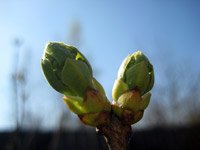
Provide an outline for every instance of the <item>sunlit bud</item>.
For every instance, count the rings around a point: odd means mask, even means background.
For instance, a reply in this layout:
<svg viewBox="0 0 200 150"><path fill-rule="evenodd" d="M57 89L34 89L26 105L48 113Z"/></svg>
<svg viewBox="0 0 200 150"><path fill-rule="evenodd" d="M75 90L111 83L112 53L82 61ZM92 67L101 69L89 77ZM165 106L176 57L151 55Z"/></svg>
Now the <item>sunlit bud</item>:
<svg viewBox="0 0 200 150"><path fill-rule="evenodd" d="M114 86L112 92L113 99L117 101L120 95L126 91L128 90L132 90L134 89L139 91L141 95L143 95L152 89L154 82L154 76L153 67L146 56L141 52L139 51L127 56L122 63L118 72L118 76L116 82L115 80Z"/></svg>
<svg viewBox="0 0 200 150"><path fill-rule="evenodd" d="M92 69L88 61L75 47L67 45L63 43L55 42L51 42L46 45L44 54L41 63L44 74L50 85L57 91L65 95L64 100L68 106L70 110L79 116L81 116L80 119L85 123L93 126L102 124L106 123L105 115L101 115L108 113L111 108L110 104L106 97L105 92L103 88L99 82L93 77ZM99 116L103 116L100 119ZM95 121L98 119L99 118L99 121Z"/></svg>
<svg viewBox="0 0 200 150"><path fill-rule="evenodd" d="M84 93L87 88L94 88L92 82L92 70L90 65L86 58L74 47L67 45L63 43L53 42L49 42L46 46L45 50L41 63L44 74L46 78L52 87L59 92L65 94L65 95L78 96L83 97Z"/></svg>
<svg viewBox="0 0 200 150"><path fill-rule="evenodd" d="M124 60L121 65L119 70L117 79L115 81L112 92L113 102L112 109L116 116L117 116L126 124L132 124L137 122L142 118L144 111L147 107L150 101L150 99L151 95L149 91L152 89L154 82L154 74L153 67L146 56L142 53L142 52L138 51L130 55L128 55Z"/></svg>

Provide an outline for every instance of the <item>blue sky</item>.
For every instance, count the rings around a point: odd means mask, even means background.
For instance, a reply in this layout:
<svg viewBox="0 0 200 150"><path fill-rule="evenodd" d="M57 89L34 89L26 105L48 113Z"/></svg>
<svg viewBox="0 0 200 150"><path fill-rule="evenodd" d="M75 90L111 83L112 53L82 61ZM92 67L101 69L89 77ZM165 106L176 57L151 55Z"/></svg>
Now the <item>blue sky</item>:
<svg viewBox="0 0 200 150"><path fill-rule="evenodd" d="M70 28L73 22L79 21L82 31L81 36L82 40L80 46L80 50L89 57L93 65L98 69L100 73L97 77L105 88L108 96L110 98L112 86L117 74L117 71L124 57L138 49L143 51L149 58L154 65L156 76L156 81L155 86L165 83L163 77L167 64L173 65L169 63L169 60L183 67L186 64L192 67L193 71L200 71L199 61L200 51L200 2L197 0L132 0L128 1L112 0L108 1L104 0L99 1L95 0L75 0L71 1L65 0L28 0L0 0L0 62L1 66L0 75L0 129L9 128L13 128L15 125L12 117L14 113L13 106L10 94L10 75L13 62L14 53L13 39L18 38L23 39L23 44L21 50L28 54L31 49L31 54L29 54L30 63L29 67L30 71L30 82L28 86L32 88L29 106L36 114L41 112L47 119L49 111L53 111L55 119L57 114L55 108L58 104L53 105L45 97L51 98L51 93L57 93L49 87L43 77L40 66L40 62L45 44L49 41L62 41L67 42L67 36L70 32ZM49 125L53 126L57 123L55 120ZM23 64L23 56L21 56L21 64ZM38 109L44 110L42 112Z"/></svg>

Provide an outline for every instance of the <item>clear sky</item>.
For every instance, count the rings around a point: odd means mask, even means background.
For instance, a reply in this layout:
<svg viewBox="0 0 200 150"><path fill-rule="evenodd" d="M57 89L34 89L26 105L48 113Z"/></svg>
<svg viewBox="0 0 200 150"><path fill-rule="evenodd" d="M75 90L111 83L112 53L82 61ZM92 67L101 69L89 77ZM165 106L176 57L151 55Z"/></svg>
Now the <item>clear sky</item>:
<svg viewBox="0 0 200 150"><path fill-rule="evenodd" d="M199 71L200 67L199 63L200 49L200 1L196 0L123 0L100 0L70 0L0 0L0 94L0 129L11 128L15 126L12 115L14 114L12 101L10 79L12 69L15 51L13 44L14 38L20 38L23 40L22 51L29 54L27 59L21 59L21 64L25 61L30 62L29 69L30 81L28 86L32 89L30 97L30 108L36 113L40 113L48 119L48 115L49 111L53 111L52 116L56 118L55 108L58 104L52 106L47 99L51 99L48 93L57 93L49 87L43 77L40 66L40 61L46 41L62 41L66 42L70 27L75 21L79 22L82 30L81 35L82 40L80 46L80 50L89 57L92 63L99 71L98 80L102 83L106 90L108 97L110 98L112 86L115 79L120 64L124 57L138 49L143 51L149 58L154 65L156 76L155 87L164 82L162 78L165 66L171 60L176 63L182 65L187 64L193 67L193 70ZM57 123L55 120L45 125L53 126Z"/></svg>

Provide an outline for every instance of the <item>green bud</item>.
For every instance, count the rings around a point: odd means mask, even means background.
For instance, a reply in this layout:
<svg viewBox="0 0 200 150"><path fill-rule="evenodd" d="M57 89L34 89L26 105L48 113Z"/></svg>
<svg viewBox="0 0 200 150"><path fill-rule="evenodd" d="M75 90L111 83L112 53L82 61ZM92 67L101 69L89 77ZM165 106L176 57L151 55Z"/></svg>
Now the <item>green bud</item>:
<svg viewBox="0 0 200 150"><path fill-rule="evenodd" d="M46 45L44 54L41 63L44 74L50 85L57 91L65 95L64 100L67 105L71 111L78 115L82 122L89 125L95 126L104 124L108 123L108 115L104 115L110 113L111 107L110 103L107 99L103 88L99 82L93 77L92 69L88 61L75 47L67 45L63 43L55 42L51 42Z"/></svg>
<svg viewBox="0 0 200 150"><path fill-rule="evenodd" d="M154 78L153 67L146 56L141 52L139 51L127 56L122 63L119 70L117 80L116 80L112 92L113 99L117 101L120 95L126 91L127 90L131 90L136 89L134 90L139 90L140 94L142 95L146 93L152 89L154 82Z"/></svg>
<svg viewBox="0 0 200 150"><path fill-rule="evenodd" d="M66 95L83 97L84 93L87 88L94 88L92 82L92 70L90 65L86 58L74 47L72 46L66 45L63 43L55 42L51 42L46 45L45 51L41 62L41 63L44 74L46 78L52 87L57 91Z"/></svg>
<svg viewBox="0 0 200 150"><path fill-rule="evenodd" d="M112 107L112 109L115 115L119 117L125 124L130 124L130 125L137 122L142 118L144 111L147 107L149 104L151 95L149 91L152 89L154 82L154 74L153 67L146 56L142 53L142 52L139 51L127 56L122 63L118 72L118 76L114 84L112 92L112 96L114 101Z"/></svg>

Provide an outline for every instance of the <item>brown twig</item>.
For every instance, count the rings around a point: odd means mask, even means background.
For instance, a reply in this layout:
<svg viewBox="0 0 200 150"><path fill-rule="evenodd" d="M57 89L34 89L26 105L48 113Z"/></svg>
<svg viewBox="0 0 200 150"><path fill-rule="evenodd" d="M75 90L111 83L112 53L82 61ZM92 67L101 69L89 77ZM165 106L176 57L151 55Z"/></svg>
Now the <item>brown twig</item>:
<svg viewBox="0 0 200 150"><path fill-rule="evenodd" d="M97 132L103 135L104 135L105 138L107 143L110 150L127 150L128 146L128 142L131 134L132 132L131 127L130 125L126 125L122 124L122 122L113 114L112 114L109 125L97 127Z"/></svg>

